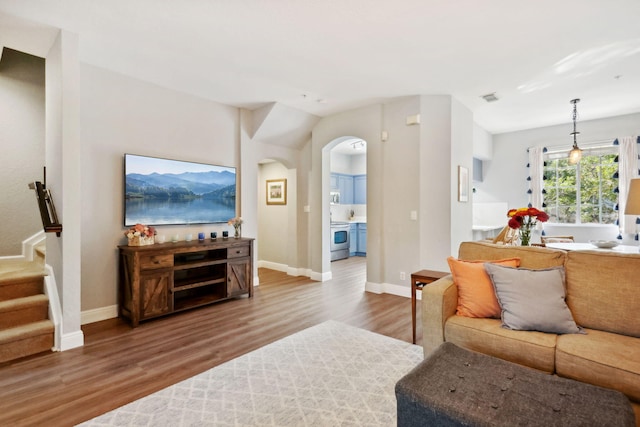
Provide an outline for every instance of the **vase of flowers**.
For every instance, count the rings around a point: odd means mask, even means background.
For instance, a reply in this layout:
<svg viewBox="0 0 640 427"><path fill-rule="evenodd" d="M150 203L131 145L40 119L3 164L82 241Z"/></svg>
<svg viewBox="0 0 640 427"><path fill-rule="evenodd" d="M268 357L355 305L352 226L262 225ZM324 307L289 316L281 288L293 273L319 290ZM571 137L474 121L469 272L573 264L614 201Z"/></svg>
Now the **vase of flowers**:
<svg viewBox="0 0 640 427"><path fill-rule="evenodd" d="M128 246L139 246L150 245L154 244L154 237L157 231L152 227L141 224L137 224L128 229L124 234L128 239Z"/></svg>
<svg viewBox="0 0 640 427"><path fill-rule="evenodd" d="M232 225L234 228L234 238L239 239L241 236L241 226L243 222L242 218L238 217L234 217L228 221L228 225Z"/></svg>
<svg viewBox="0 0 640 427"><path fill-rule="evenodd" d="M522 246L530 246L531 233L537 222L546 222L549 218L548 214L533 207L524 208L512 209L508 211L507 216L509 218L508 225L511 228L515 230L519 230L520 241Z"/></svg>

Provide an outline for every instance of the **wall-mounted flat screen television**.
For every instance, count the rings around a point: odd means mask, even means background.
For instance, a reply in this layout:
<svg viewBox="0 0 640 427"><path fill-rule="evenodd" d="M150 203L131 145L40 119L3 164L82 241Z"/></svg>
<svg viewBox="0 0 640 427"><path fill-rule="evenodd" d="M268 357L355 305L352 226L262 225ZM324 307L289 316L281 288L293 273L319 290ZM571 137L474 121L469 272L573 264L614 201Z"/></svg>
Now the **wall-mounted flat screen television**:
<svg viewBox="0 0 640 427"><path fill-rule="evenodd" d="M226 222L235 216L236 196L236 168L129 154L124 154L125 191L124 210L124 226L130 226L139 223L147 225L168 225L218 223Z"/></svg>

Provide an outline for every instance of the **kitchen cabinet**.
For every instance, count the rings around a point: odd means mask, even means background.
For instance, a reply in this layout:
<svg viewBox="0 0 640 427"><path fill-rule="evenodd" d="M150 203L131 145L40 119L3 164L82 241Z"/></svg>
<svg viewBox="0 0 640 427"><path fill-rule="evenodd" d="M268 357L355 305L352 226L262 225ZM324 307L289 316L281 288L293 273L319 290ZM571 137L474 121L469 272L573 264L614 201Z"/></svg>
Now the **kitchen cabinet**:
<svg viewBox="0 0 640 427"><path fill-rule="evenodd" d="M340 192L341 204L353 204L354 196L353 180L353 176L348 175L338 174L338 187Z"/></svg>
<svg viewBox="0 0 640 427"><path fill-rule="evenodd" d="M353 204L366 204L366 187L367 189L366 175L357 175L353 177L354 192L353 190L354 195L354 199Z"/></svg>
<svg viewBox="0 0 640 427"><path fill-rule="evenodd" d="M338 190L339 187L338 182L338 174L334 173L331 173L330 176L330 186L331 190Z"/></svg>
<svg viewBox="0 0 640 427"><path fill-rule="evenodd" d="M356 256L366 256L367 234L367 223L358 223L358 232L357 247Z"/></svg>
<svg viewBox="0 0 640 427"><path fill-rule="evenodd" d="M367 186L366 179L367 175L350 175L338 173L331 173L330 178L330 186L331 190L337 190L340 194L340 204L366 204L366 190Z"/></svg>
<svg viewBox="0 0 640 427"><path fill-rule="evenodd" d="M350 240L349 255L351 256L355 256L357 251L358 231L358 224L356 223L351 223L349 232L350 234Z"/></svg>

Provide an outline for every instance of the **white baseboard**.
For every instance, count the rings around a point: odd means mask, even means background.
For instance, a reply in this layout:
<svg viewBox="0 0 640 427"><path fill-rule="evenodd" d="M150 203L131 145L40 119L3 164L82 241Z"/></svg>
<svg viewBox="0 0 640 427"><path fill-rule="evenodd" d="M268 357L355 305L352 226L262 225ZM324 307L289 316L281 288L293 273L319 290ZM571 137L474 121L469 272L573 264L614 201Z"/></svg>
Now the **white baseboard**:
<svg viewBox="0 0 640 427"><path fill-rule="evenodd" d="M92 323L117 317L118 315L118 305L112 305L91 310L81 311L81 325Z"/></svg>
<svg viewBox="0 0 640 427"><path fill-rule="evenodd" d="M290 267L286 264L272 262L263 260L258 260L258 268L267 268L272 270L284 272L288 275L297 277L300 276L311 277L312 272L311 269Z"/></svg>
<svg viewBox="0 0 640 427"><path fill-rule="evenodd" d="M381 283L367 282L365 286L365 291L372 292L372 293L381 294L385 293L404 297L411 298L411 288L406 286L399 285L387 283ZM417 298L420 299L420 292L417 292Z"/></svg>
<svg viewBox="0 0 640 427"><path fill-rule="evenodd" d="M44 240L46 239L45 231L41 230L32 236L26 239L22 243L22 254L26 261L33 261L35 251L35 247Z"/></svg>
<svg viewBox="0 0 640 427"><path fill-rule="evenodd" d="M84 335L82 330L68 334L62 334L61 340L60 351L63 351L84 346Z"/></svg>
<svg viewBox="0 0 640 427"><path fill-rule="evenodd" d="M312 271L309 276L312 280L324 282L332 279L332 273L330 272L321 273L315 272Z"/></svg>
<svg viewBox="0 0 640 427"><path fill-rule="evenodd" d="M310 277L312 273L310 269L302 268L297 268L289 267L287 270L287 274L291 276L297 277L301 276Z"/></svg>
<svg viewBox="0 0 640 427"><path fill-rule="evenodd" d="M49 300L49 312L48 312L50 320L54 323L54 345L52 349L54 351L60 350L62 343L61 325L63 316L56 284L54 270L50 265L45 264L44 269L46 274L44 278L44 291Z"/></svg>
<svg viewBox="0 0 640 427"><path fill-rule="evenodd" d="M263 260L259 260L258 263L258 267L261 268L266 268L277 271L286 272L287 272L288 268L289 267L285 264L277 263Z"/></svg>

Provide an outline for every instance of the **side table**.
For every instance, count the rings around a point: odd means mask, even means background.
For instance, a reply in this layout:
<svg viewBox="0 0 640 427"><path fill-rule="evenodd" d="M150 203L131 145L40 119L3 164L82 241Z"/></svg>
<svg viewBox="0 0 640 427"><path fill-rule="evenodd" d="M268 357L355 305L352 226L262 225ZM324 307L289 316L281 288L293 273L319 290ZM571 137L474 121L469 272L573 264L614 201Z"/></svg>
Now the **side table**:
<svg viewBox="0 0 640 427"><path fill-rule="evenodd" d="M411 287L412 309L412 325L413 339L412 343L416 344L416 290L423 290L423 287L449 274L448 272L443 272L431 270L421 270L411 274Z"/></svg>

